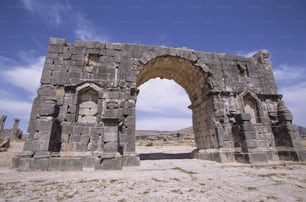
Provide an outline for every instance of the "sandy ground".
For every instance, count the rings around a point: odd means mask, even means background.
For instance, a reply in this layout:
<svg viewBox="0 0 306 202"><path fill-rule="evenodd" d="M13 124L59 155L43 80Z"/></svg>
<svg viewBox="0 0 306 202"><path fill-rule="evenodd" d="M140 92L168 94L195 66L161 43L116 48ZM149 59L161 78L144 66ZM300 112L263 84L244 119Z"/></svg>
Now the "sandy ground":
<svg viewBox="0 0 306 202"><path fill-rule="evenodd" d="M306 201L306 163L274 162L266 164L258 164L254 165L235 163L227 164L223 164L215 162L192 159L177 160L151 160L141 161L140 167L127 167L120 171L95 171L89 170L77 172L18 172L12 169L2 167L0 170L0 201L122 201L232 201ZM174 152L175 147L167 148L146 148L138 148L138 151L155 152ZM177 151L189 151L186 147L175 150Z"/></svg>
<svg viewBox="0 0 306 202"><path fill-rule="evenodd" d="M17 141L10 141L10 145L7 152L0 152L0 167L11 167L12 163L11 162L11 158L17 154L18 152L22 151L24 143L24 141L19 141L15 140Z"/></svg>

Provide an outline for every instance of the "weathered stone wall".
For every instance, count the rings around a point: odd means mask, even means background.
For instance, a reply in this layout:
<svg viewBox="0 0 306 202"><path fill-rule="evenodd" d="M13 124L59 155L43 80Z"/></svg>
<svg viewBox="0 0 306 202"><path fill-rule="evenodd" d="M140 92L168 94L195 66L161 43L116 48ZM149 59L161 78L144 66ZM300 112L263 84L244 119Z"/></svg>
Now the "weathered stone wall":
<svg viewBox="0 0 306 202"><path fill-rule="evenodd" d="M30 136L24 147L24 152L15 158L15 166L25 170L30 169L48 170L53 169L65 169L66 164L76 168L87 166L99 169L118 169L123 166L138 165L140 160L135 153L135 110L139 86L152 78L159 77L174 80L185 89L192 103L190 107L193 115L193 125L198 152L197 157L225 162L234 160L246 162L276 160L281 156L294 156L294 160L304 160L304 154L302 150L297 151L299 140L293 141L292 137L296 138L296 131L292 127L289 112L281 103L281 95L278 95L269 58L269 52L265 50L260 51L250 58L234 55L198 52L190 49L181 48L156 47L140 45L78 41L74 44L69 44L63 39L51 38L48 49L37 97L34 101L29 128ZM282 148L280 153L278 147Z"/></svg>

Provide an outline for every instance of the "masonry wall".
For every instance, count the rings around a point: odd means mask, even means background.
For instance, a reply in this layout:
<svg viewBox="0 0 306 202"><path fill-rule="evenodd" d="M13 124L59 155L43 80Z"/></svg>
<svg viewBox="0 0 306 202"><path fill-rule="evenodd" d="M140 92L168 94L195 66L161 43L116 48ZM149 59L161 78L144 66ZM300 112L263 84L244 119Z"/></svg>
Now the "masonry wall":
<svg viewBox="0 0 306 202"><path fill-rule="evenodd" d="M279 154L277 147L297 147L291 140L296 134L295 130L291 128L290 111L281 103L281 95L278 96L268 52L263 49L250 58L232 55L200 52L184 48L177 48L157 47L129 44L106 43L78 41L74 44L69 44L63 39L51 38L37 95L33 105L29 130L30 135L24 147L25 154L20 154L16 161L16 167L31 167L31 158L46 158L48 163L54 156L59 159L59 167L67 161L62 156L72 155L79 157L76 164L83 166L93 166L97 169L115 169L124 166L139 164L139 159L135 153L135 110L139 85L148 80L155 77L161 77L174 80L185 89L190 99L196 143L199 151L197 157L221 161L243 161L248 162L277 159ZM280 141L280 136L288 141ZM18 162L22 158L29 159Z"/></svg>

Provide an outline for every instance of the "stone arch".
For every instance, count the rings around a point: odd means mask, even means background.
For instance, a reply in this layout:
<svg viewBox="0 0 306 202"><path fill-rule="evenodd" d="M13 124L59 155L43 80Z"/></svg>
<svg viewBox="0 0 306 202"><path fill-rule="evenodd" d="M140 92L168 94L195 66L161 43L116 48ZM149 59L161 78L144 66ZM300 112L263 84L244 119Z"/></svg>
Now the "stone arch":
<svg viewBox="0 0 306 202"><path fill-rule="evenodd" d="M136 87L138 87L142 84L151 79L156 77L165 78L171 80L173 80L184 88L189 97L192 102L196 100L202 94L201 87L204 87L208 74L204 72L198 67L193 64L190 60L181 57L166 55L158 56L150 60L144 65L142 67L140 71L137 76L136 83Z"/></svg>
<svg viewBox="0 0 306 202"><path fill-rule="evenodd" d="M292 116L286 106L281 102L282 96L277 93L277 87L274 79L268 51L264 50L259 51L251 57L246 57L221 53L210 53L184 48L156 47L136 44L104 43L88 41L78 41L74 44L67 43L65 39L51 38L41 79L41 85L37 92L37 98L34 102L29 130L30 135L24 146L25 153L18 154L15 158L15 167L22 170L37 169L45 170L82 169L83 165L98 169L119 169L123 166L139 165L139 159L135 151L135 103L137 99L137 87L152 78L159 77L171 79L183 87L190 98L194 132L198 150L195 154L196 158L226 162L230 161L253 162L273 160L277 154L282 159L295 159L301 161L306 161L306 152L301 146L297 131L292 125ZM77 115L78 96L83 94L87 101L95 100L98 93L98 102L98 113L91 123L77 123ZM252 125L248 109L254 114L258 113L258 123ZM76 155L69 152L85 152ZM69 154L62 154L61 151L68 151ZM59 149L59 143L61 143L60 152L55 154ZM270 144L275 139L275 147ZM237 147L241 147L241 151L236 151Z"/></svg>
<svg viewBox="0 0 306 202"><path fill-rule="evenodd" d="M165 55L161 56L158 56L150 60L145 64L141 67L136 79L136 87L138 87L142 84L151 79L158 77L173 80L177 83L184 88L192 104L189 107L192 111L193 126L196 144L198 149L215 148L217 147L214 140L210 140L216 138L210 136L209 127L209 118L205 113L209 114L209 112L204 111L203 108L209 109L208 105L211 105L211 101L207 98L207 102L202 102L205 97L203 93L207 82L208 73L203 71L203 69L193 64L191 60L176 56Z"/></svg>

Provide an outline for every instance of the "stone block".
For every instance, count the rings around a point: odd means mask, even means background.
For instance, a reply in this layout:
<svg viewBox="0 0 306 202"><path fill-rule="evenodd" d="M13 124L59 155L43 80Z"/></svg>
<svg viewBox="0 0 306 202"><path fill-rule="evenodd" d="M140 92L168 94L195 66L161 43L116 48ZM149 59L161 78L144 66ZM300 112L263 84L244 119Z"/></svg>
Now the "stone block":
<svg viewBox="0 0 306 202"><path fill-rule="evenodd" d="M231 140L231 136L229 134L225 133L224 129L221 127L217 127L216 130L219 140L222 141L222 140L225 141Z"/></svg>
<svg viewBox="0 0 306 202"><path fill-rule="evenodd" d="M118 140L118 126L114 126L116 127L105 127L104 132L104 141L107 142L114 142Z"/></svg>
<svg viewBox="0 0 306 202"><path fill-rule="evenodd" d="M222 163L226 163L235 162L235 158L234 153L229 151L224 151L226 152L219 152L219 156L221 164Z"/></svg>
<svg viewBox="0 0 306 202"><path fill-rule="evenodd" d="M55 97L56 93L54 89L49 87L43 86L41 86L38 90L37 92L38 96L46 96Z"/></svg>
<svg viewBox="0 0 306 202"><path fill-rule="evenodd" d="M89 129L88 125L84 126L83 127L83 131L82 135L90 135L90 127Z"/></svg>
<svg viewBox="0 0 306 202"><path fill-rule="evenodd" d="M96 134L93 134L89 137L91 138L91 142L98 143L100 136Z"/></svg>
<svg viewBox="0 0 306 202"><path fill-rule="evenodd" d="M87 143L76 143L76 151L80 152L84 152L88 151L88 147Z"/></svg>
<svg viewBox="0 0 306 202"><path fill-rule="evenodd" d="M83 168L94 168L95 166L95 158L93 157L88 157L83 159L83 163L81 164L83 164Z"/></svg>
<svg viewBox="0 0 306 202"><path fill-rule="evenodd" d="M90 136L88 135L81 135L81 141L79 142L86 144L89 142Z"/></svg>
<svg viewBox="0 0 306 202"><path fill-rule="evenodd" d="M118 141L118 132L105 132L104 135L104 141L107 142L114 142Z"/></svg>
<svg viewBox="0 0 306 202"><path fill-rule="evenodd" d="M233 124L232 129L233 134L239 134L240 132L240 125L234 125Z"/></svg>
<svg viewBox="0 0 306 202"><path fill-rule="evenodd" d="M119 139L120 141L119 142L124 144L129 142L130 137L131 138L134 139L132 137L124 133L121 133Z"/></svg>
<svg viewBox="0 0 306 202"><path fill-rule="evenodd" d="M292 121L293 119L292 114L290 113L281 113L283 114L279 114L278 117L279 121Z"/></svg>
<svg viewBox="0 0 306 202"><path fill-rule="evenodd" d="M38 134L40 135L39 138L41 139L32 140L31 147L31 151L46 151L48 150L49 142L49 136L42 133L43 134Z"/></svg>
<svg viewBox="0 0 306 202"><path fill-rule="evenodd" d="M140 164L140 160L139 156L123 156L122 159L122 166L139 166Z"/></svg>
<svg viewBox="0 0 306 202"><path fill-rule="evenodd" d="M251 153L247 154L249 155L249 163L262 162L267 162L269 160L267 154L262 152L257 152L259 153Z"/></svg>
<svg viewBox="0 0 306 202"><path fill-rule="evenodd" d="M59 170L64 171L81 171L82 169L82 158L71 157L69 158L60 158L60 163Z"/></svg>
<svg viewBox="0 0 306 202"><path fill-rule="evenodd" d="M296 160L299 161L305 162L306 160L306 151L304 150L305 151L302 150L300 151L296 151L298 159Z"/></svg>
<svg viewBox="0 0 306 202"><path fill-rule="evenodd" d="M87 54L91 54L99 56L100 52L100 49L96 48L92 47L94 48L88 48L87 50Z"/></svg>
<svg viewBox="0 0 306 202"><path fill-rule="evenodd" d="M134 152L135 150L136 145L135 147L136 144L134 140L132 139L134 138L129 138L131 139L128 139L128 142L126 146L126 151L129 152Z"/></svg>
<svg viewBox="0 0 306 202"><path fill-rule="evenodd" d="M50 158L49 160L48 171L56 171L60 170L60 158Z"/></svg>
<svg viewBox="0 0 306 202"><path fill-rule="evenodd" d="M122 113L124 116L132 115L133 114L133 110L135 109L127 108L123 108Z"/></svg>
<svg viewBox="0 0 306 202"><path fill-rule="evenodd" d="M105 143L103 148L105 152L111 152L109 153L117 152L118 150L118 143L116 142L109 142Z"/></svg>
<svg viewBox="0 0 306 202"><path fill-rule="evenodd" d="M85 59L85 55L81 54L74 54L71 56L71 60L78 61L84 61Z"/></svg>
<svg viewBox="0 0 306 202"><path fill-rule="evenodd" d="M246 113L240 113L242 114L237 114L235 117L236 121L241 122L250 121L251 119L251 118L250 114Z"/></svg>
<svg viewBox="0 0 306 202"><path fill-rule="evenodd" d="M79 126L74 126L73 129L73 134L83 134L84 128L85 127Z"/></svg>
<svg viewBox="0 0 306 202"><path fill-rule="evenodd" d="M12 157L11 164L12 162L12 168L18 168L19 162L21 157L17 156L13 156L15 157Z"/></svg>
<svg viewBox="0 0 306 202"><path fill-rule="evenodd" d="M243 122L245 123L241 124L241 131L255 131L255 129L252 123L250 122Z"/></svg>
<svg viewBox="0 0 306 202"><path fill-rule="evenodd" d="M19 158L17 165L18 164L17 170L20 171L29 171L31 170L31 166L33 159L34 158Z"/></svg>
<svg viewBox="0 0 306 202"><path fill-rule="evenodd" d="M72 151L72 147L71 143L66 143L62 142L61 145L61 151Z"/></svg>
<svg viewBox="0 0 306 202"><path fill-rule="evenodd" d="M48 52L51 53L63 53L63 50L64 46L63 45L59 45L55 44L57 45L49 45L48 48Z"/></svg>
<svg viewBox="0 0 306 202"><path fill-rule="evenodd" d="M73 132L73 126L71 124L63 123L62 124L62 134L72 134Z"/></svg>
<svg viewBox="0 0 306 202"><path fill-rule="evenodd" d="M31 170L46 171L48 170L49 160L48 158L44 159L36 159L34 158L31 162L30 168Z"/></svg>
<svg viewBox="0 0 306 202"><path fill-rule="evenodd" d="M116 158L114 159L102 159L101 163L97 163L96 161L95 169L98 170L121 170L122 168L122 159L120 158Z"/></svg>
<svg viewBox="0 0 306 202"><path fill-rule="evenodd" d="M235 153L235 160L240 163L249 163L249 157L248 153Z"/></svg>
<svg viewBox="0 0 306 202"><path fill-rule="evenodd" d="M37 120L37 125L36 123L37 127L36 130L39 131L46 131L51 132L53 122L51 121L53 120Z"/></svg>
<svg viewBox="0 0 306 202"><path fill-rule="evenodd" d="M247 148L256 148L257 146L257 141L252 139L248 139L247 141L246 139L246 144Z"/></svg>
<svg viewBox="0 0 306 202"><path fill-rule="evenodd" d="M245 138L248 139L256 139L256 132L254 131L246 131L241 133L244 133Z"/></svg>
<svg viewBox="0 0 306 202"><path fill-rule="evenodd" d="M66 40L62 38L55 38L51 37L49 40L49 44L52 45L66 45Z"/></svg>
<svg viewBox="0 0 306 202"><path fill-rule="evenodd" d="M90 115L85 116L79 115L78 118L78 122L88 124L93 124L97 122L97 117L95 116L88 116Z"/></svg>
<svg viewBox="0 0 306 202"><path fill-rule="evenodd" d="M104 128L102 127L91 127L89 130L89 135L103 135L104 133Z"/></svg>
<svg viewBox="0 0 306 202"><path fill-rule="evenodd" d="M73 134L71 137L71 142L80 142L81 140L81 135L79 134Z"/></svg>
<svg viewBox="0 0 306 202"><path fill-rule="evenodd" d="M64 121L67 122L73 122L77 119L75 117L77 116L74 114L65 114L64 117Z"/></svg>
<svg viewBox="0 0 306 202"><path fill-rule="evenodd" d="M104 113L104 117L107 118L114 119L118 119L121 115L121 110L119 109L106 109Z"/></svg>

